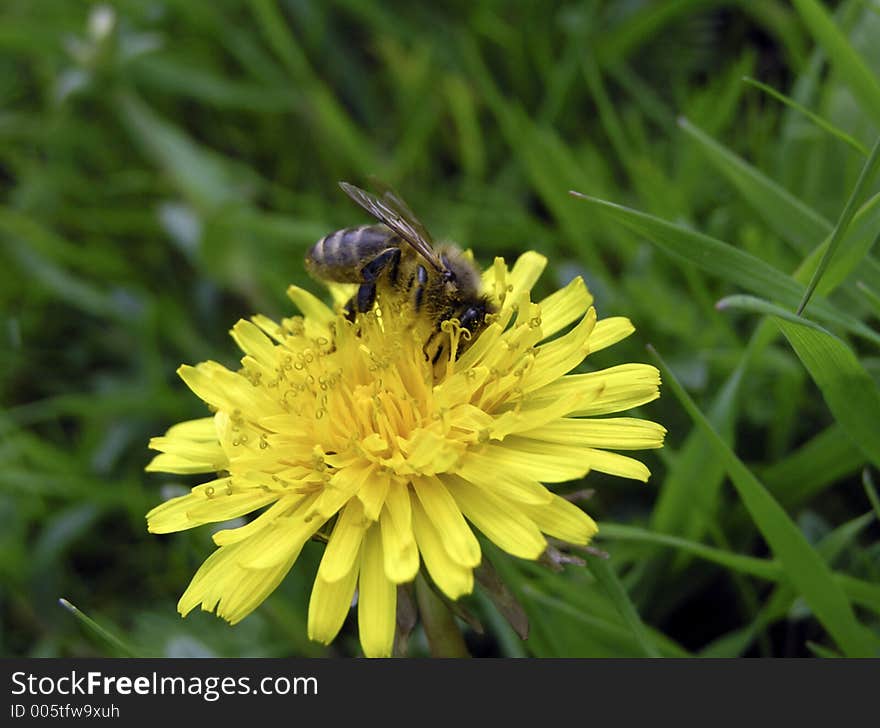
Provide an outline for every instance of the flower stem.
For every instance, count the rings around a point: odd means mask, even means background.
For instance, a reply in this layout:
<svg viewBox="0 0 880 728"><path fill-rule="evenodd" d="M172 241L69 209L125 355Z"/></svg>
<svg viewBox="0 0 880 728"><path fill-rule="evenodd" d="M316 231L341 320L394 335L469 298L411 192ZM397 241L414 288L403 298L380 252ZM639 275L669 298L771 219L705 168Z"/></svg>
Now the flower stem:
<svg viewBox="0 0 880 728"><path fill-rule="evenodd" d="M454 617L448 608L428 584L423 575L419 574L415 580L416 596L422 623L429 645L432 657L455 658L470 657L462 636Z"/></svg>

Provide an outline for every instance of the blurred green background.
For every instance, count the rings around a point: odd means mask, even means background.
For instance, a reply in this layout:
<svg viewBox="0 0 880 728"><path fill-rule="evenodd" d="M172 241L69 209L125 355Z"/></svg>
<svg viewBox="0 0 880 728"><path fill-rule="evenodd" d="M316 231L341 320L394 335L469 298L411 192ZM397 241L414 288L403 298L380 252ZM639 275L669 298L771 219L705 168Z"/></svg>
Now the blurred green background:
<svg viewBox="0 0 880 728"><path fill-rule="evenodd" d="M817 258L851 196L880 124L880 4L716 0L428 3L311 0L68 2L5 0L0 9L0 388L0 654L37 656L118 655L122 650L58 605L64 596L140 655L282 656L360 654L353 622L330 649L307 641L304 616L321 546L311 545L275 594L237 628L202 612L181 620L174 604L211 548L209 527L163 537L146 534L145 511L199 481L145 473L148 438L206 410L173 373L178 365L212 358L233 367L240 356L227 332L237 319L260 311L276 318L293 312L283 293L290 282L320 291L303 273L303 253L319 236L365 219L337 188L338 179L366 185L369 174L394 184L436 235L469 245L483 264L533 248L551 259L540 294L583 274L601 315L628 315L637 334L586 362L592 368L652 359L644 345L653 344L718 433L698 430L665 378L662 398L635 414L662 422L670 430L665 450L640 454L654 473L648 485L592 475L566 489L596 488L585 508L601 523L600 547L612 558L555 571L487 552L532 619L532 637L522 643L483 595L467 600L485 628L466 637L474 655L593 656L667 655L788 656L876 653L880 606L880 532L872 505L871 468L880 465L878 323L880 266L869 250L880 228L873 178L853 198L855 215L807 313L841 339L810 328L802 351L755 311L715 309L722 296L749 292L793 311ZM819 123L742 78L762 80L821 118ZM650 217L573 198L571 189L641 211ZM415 633L410 654L427 654L424 637Z"/></svg>

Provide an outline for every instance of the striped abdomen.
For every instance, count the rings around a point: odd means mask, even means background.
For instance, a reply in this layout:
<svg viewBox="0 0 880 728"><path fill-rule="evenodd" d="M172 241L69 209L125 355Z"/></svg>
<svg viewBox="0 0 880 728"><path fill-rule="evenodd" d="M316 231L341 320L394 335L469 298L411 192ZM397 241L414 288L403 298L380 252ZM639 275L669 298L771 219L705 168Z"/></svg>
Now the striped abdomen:
<svg viewBox="0 0 880 728"><path fill-rule="evenodd" d="M363 281L361 269L385 249L399 245L399 239L390 229L383 225L367 225L339 230L319 240L306 254L306 266L312 275L326 280L357 283Z"/></svg>

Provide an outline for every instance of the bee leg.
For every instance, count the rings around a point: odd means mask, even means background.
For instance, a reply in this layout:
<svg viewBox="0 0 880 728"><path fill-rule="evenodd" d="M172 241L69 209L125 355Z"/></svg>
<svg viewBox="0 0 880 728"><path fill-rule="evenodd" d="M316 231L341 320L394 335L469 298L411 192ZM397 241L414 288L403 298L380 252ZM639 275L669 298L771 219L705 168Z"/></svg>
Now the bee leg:
<svg viewBox="0 0 880 728"><path fill-rule="evenodd" d="M426 268L420 264L417 269L416 276L418 285L415 292L414 303L414 308L417 313L421 308L425 287L428 281L428 274Z"/></svg>
<svg viewBox="0 0 880 728"><path fill-rule="evenodd" d="M360 272L363 282L359 287L354 297L346 304L345 309L346 316L349 320L353 321L357 313L363 313L368 311L372 308L376 298L378 278L389 268L393 283L396 278L401 252L399 248L386 248L361 268Z"/></svg>
<svg viewBox="0 0 880 728"><path fill-rule="evenodd" d="M345 318L351 322L354 322L358 313L363 313L371 310L376 299L377 287L375 282L365 282L359 286L354 296L348 300L343 309Z"/></svg>
<svg viewBox="0 0 880 728"><path fill-rule="evenodd" d="M423 347L423 352L425 356L426 360L431 360L431 364L436 363L443 348L442 342L438 344L437 349L432 357L430 351L433 343L438 336L443 332L437 327L428 338Z"/></svg>
<svg viewBox="0 0 880 728"><path fill-rule="evenodd" d="M351 297L345 305L343 309L344 317L349 321L353 323L355 320L357 311L356 306L356 301L355 297Z"/></svg>
<svg viewBox="0 0 880 728"><path fill-rule="evenodd" d="M364 283L375 283L385 270L389 269L395 280L397 268L401 254L400 248L392 247L383 250L361 268L360 272Z"/></svg>
<svg viewBox="0 0 880 728"><path fill-rule="evenodd" d="M473 307L468 307L460 317L460 322L461 328L468 330L469 332L473 332L475 325L479 324L480 311Z"/></svg>

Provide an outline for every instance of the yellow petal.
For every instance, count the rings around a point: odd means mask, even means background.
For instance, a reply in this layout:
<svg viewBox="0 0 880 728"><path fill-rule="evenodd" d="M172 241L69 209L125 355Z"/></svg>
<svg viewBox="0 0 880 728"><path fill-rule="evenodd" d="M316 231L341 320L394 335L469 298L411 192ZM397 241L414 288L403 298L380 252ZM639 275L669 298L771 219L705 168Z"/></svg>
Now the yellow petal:
<svg viewBox="0 0 880 728"><path fill-rule="evenodd" d="M474 366L467 369L453 374L434 387L433 391L436 407L453 407L458 404L470 401L473 393L481 387L490 374L489 368L482 366Z"/></svg>
<svg viewBox="0 0 880 728"><path fill-rule="evenodd" d="M595 352L599 351L618 342L633 333L635 329L629 319L622 317L608 317L597 323L589 341L590 352Z"/></svg>
<svg viewBox="0 0 880 728"><path fill-rule="evenodd" d="M285 560L281 561L271 568L256 570L243 570L241 577L232 585L229 591L221 600L217 608L217 615L227 620L234 625L247 616L263 602L277 587L289 571L299 554L298 551Z"/></svg>
<svg viewBox="0 0 880 728"><path fill-rule="evenodd" d="M278 500L256 518L245 525L235 528L221 530L214 533L212 538L216 545L223 546L238 542L248 538L272 523L279 517L289 514L306 497L300 494L292 494L280 497Z"/></svg>
<svg viewBox="0 0 880 728"><path fill-rule="evenodd" d="M480 364L485 356L494 349L501 337L504 329L499 323L493 323L488 326L483 331L465 352L456 360L454 368L455 372L466 372L470 370L475 370Z"/></svg>
<svg viewBox="0 0 880 728"><path fill-rule="evenodd" d="M629 457L598 449L589 449L584 452L590 463L592 469L612 475L639 480L646 482L650 476L650 471L644 464L639 461Z"/></svg>
<svg viewBox="0 0 880 728"><path fill-rule="evenodd" d="M496 256L491 267L485 270L482 275L482 286L484 290L498 302L506 296L508 270L503 258Z"/></svg>
<svg viewBox="0 0 880 728"><path fill-rule="evenodd" d="M429 475L448 470L457 462L465 448L464 443L449 438L426 429L420 428L413 433L411 437L405 439L399 436L398 443L401 449L405 453L407 463L414 471Z"/></svg>
<svg viewBox="0 0 880 728"><path fill-rule="evenodd" d="M359 557L346 575L333 582L327 582L319 576L315 580L311 594L308 613L308 635L310 639L326 644L330 643L336 636L341 628L350 609L359 572Z"/></svg>
<svg viewBox="0 0 880 728"><path fill-rule="evenodd" d="M362 505L357 499L351 499L339 516L322 558L318 573L321 578L328 582L336 581L348 574L359 553L364 535L370 522L365 518Z"/></svg>
<svg viewBox="0 0 880 728"><path fill-rule="evenodd" d="M306 290L296 286L292 285L287 289L287 295L302 313L303 316L325 326L336 318L334 312L315 296Z"/></svg>
<svg viewBox="0 0 880 728"><path fill-rule="evenodd" d="M632 450L662 447L666 429L659 424L646 420L622 417L601 419L558 419L531 430L522 431L517 434L523 437L555 443L585 445L592 447L620 450Z"/></svg>
<svg viewBox="0 0 880 728"><path fill-rule="evenodd" d="M178 368L177 373L194 393L207 403L217 408L231 412L237 409L250 412L260 412L263 417L284 412L279 400L270 396L262 388L255 386L243 376L230 371L216 362L208 361L195 367L184 365Z"/></svg>
<svg viewBox="0 0 880 728"><path fill-rule="evenodd" d="M222 467L228 464L228 459L220 444L216 441L198 441L177 437L153 437L149 442L149 448L180 457L195 464L200 464L210 468L219 463Z"/></svg>
<svg viewBox="0 0 880 728"><path fill-rule="evenodd" d="M504 550L513 555L528 559L537 559L546 548L546 541L533 521L528 518L521 507L510 503L469 482L455 476L445 476L444 481L463 512L486 536Z"/></svg>
<svg viewBox="0 0 880 728"><path fill-rule="evenodd" d="M230 332L233 338L242 350L262 366L271 371L277 366L277 359L276 348L265 334L254 324L245 320L239 320Z"/></svg>
<svg viewBox="0 0 880 728"><path fill-rule="evenodd" d="M592 518L572 503L554 494L552 501L548 504L540 505L523 505L523 511L536 525L542 532L571 543L586 545L597 532L598 528Z"/></svg>
<svg viewBox="0 0 880 728"><path fill-rule="evenodd" d="M333 516L351 497L355 495L374 471L374 465L370 464L358 464L342 468L334 473L321 495L315 504L314 509L325 520Z"/></svg>
<svg viewBox="0 0 880 728"><path fill-rule="evenodd" d="M445 548L439 535L417 499L412 499L413 528L418 546L428 572L435 583L449 598L455 600L473 590L473 573L471 569L463 566L451 558Z"/></svg>
<svg viewBox="0 0 880 728"><path fill-rule="evenodd" d="M358 288L357 284L330 282L324 282L329 292L334 305L337 310L346 304L355 294Z"/></svg>
<svg viewBox="0 0 880 728"><path fill-rule="evenodd" d="M387 578L384 568L381 539L377 525L369 529L364 540L359 580L358 617L361 647L367 657L390 657L392 652L396 621L396 585Z"/></svg>
<svg viewBox="0 0 880 728"><path fill-rule="evenodd" d="M473 451L463 462L460 468L456 471L459 476L479 486L485 487L500 497L537 505L551 502L553 495L537 479L524 475L520 469L509 467L499 467L499 462L488 456Z"/></svg>
<svg viewBox="0 0 880 728"><path fill-rule="evenodd" d="M462 462L462 467L468 467L470 459L482 464L491 463L492 469L485 474L490 476L495 468L510 471L518 471L523 477L542 482L562 482L582 477L590 471L590 463L577 452L573 452L570 448L554 444L545 446L534 441L516 436L512 436L505 439L502 444L488 444L480 451L473 451L467 454Z"/></svg>
<svg viewBox="0 0 880 728"><path fill-rule="evenodd" d="M214 417L207 417L181 422L174 425L166 432L165 437L170 438L178 438L199 441L214 441L218 440Z"/></svg>
<svg viewBox="0 0 880 728"><path fill-rule="evenodd" d="M534 284L541 275L547 264L547 258L534 251L527 251L518 258L508 276L508 300L517 300L522 293L530 291Z"/></svg>
<svg viewBox="0 0 880 728"><path fill-rule="evenodd" d="M234 556L237 545L228 547L218 548L205 560L196 572L184 593L179 600L177 607L180 614L185 616L200 603L205 611L213 611L222 593L221 589L224 582L228 582L235 574L237 567Z"/></svg>
<svg viewBox="0 0 880 728"><path fill-rule="evenodd" d="M296 558L304 545L324 523L318 519L309 519L304 516L306 506L292 515L279 517L269 526L242 542L242 547L239 557L240 564L247 569L272 569L289 557Z"/></svg>
<svg viewBox="0 0 880 728"><path fill-rule="evenodd" d="M569 391L551 400L543 397L535 399L531 396L506 406L504 410L500 411L490 431L492 439L502 439L511 434L534 429L565 416L572 411L582 406L585 401L591 400L595 397L594 393L585 389Z"/></svg>
<svg viewBox="0 0 880 728"><path fill-rule="evenodd" d="M268 493L260 489L248 489L236 492L231 490L232 478L222 478L200 486L188 494L168 500L152 509L147 515L148 531L152 533L166 533L183 530L208 523L228 520L257 510L275 501L279 495L275 493Z"/></svg>
<svg viewBox="0 0 880 728"><path fill-rule="evenodd" d="M271 569L254 570L243 568L236 563L242 547L246 542L217 549L200 567L189 586L178 602L178 611L185 616L200 603L205 611L216 611L219 616L235 624L256 608L277 586L292 566L299 552L294 553Z"/></svg>
<svg viewBox="0 0 880 728"><path fill-rule="evenodd" d="M411 504L409 486L395 479L390 485L386 498L386 508L393 519L398 529L404 532L411 532Z"/></svg>
<svg viewBox="0 0 880 728"><path fill-rule="evenodd" d="M523 391L528 392L535 390L562 376L580 363L591 350L592 333L596 325L596 311L592 306L574 329L557 339L538 347L535 364L525 377L522 386Z"/></svg>
<svg viewBox="0 0 880 728"><path fill-rule="evenodd" d="M146 472L159 472L179 474L199 474L213 472L223 469L229 464L224 455L222 462L209 464L204 462L196 462L180 456L166 453L163 453L155 456L145 468Z"/></svg>
<svg viewBox="0 0 880 728"><path fill-rule="evenodd" d="M578 276L571 281L566 287L555 292L540 302L541 329L544 336L548 337L558 332L582 316L593 302L593 298L587 289L582 278Z"/></svg>
<svg viewBox="0 0 880 728"><path fill-rule="evenodd" d="M261 314L256 314L251 317L251 321L261 329L266 334L279 343L283 343L285 339L285 334L282 328L278 323L266 316Z"/></svg>
<svg viewBox="0 0 880 728"><path fill-rule="evenodd" d="M383 508L390 484L391 479L389 474L385 472L375 472L358 490L357 495L363 507L364 517L372 521L377 521Z"/></svg>
<svg viewBox="0 0 880 728"><path fill-rule="evenodd" d="M414 579L419 568L419 557L417 545L409 522L402 526L387 507L382 512L379 523L381 532L385 575L396 584L404 583Z"/></svg>
<svg viewBox="0 0 880 728"><path fill-rule="evenodd" d="M438 532L443 535L444 547L451 557L463 566L472 568L480 564L481 554L479 543L464 518L455 500L450 494L440 479L436 478L415 478L411 481L426 514Z"/></svg>
<svg viewBox="0 0 880 728"><path fill-rule="evenodd" d="M633 363L621 365L590 373L565 376L532 393L529 400L536 406L546 403L551 403L577 392L594 393L587 401L578 404L576 408L564 414L577 416L602 415L621 411L647 403L659 397L660 374L656 368L650 365Z"/></svg>

